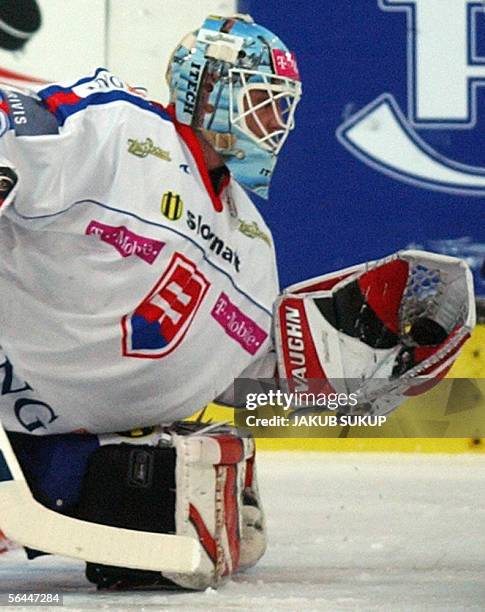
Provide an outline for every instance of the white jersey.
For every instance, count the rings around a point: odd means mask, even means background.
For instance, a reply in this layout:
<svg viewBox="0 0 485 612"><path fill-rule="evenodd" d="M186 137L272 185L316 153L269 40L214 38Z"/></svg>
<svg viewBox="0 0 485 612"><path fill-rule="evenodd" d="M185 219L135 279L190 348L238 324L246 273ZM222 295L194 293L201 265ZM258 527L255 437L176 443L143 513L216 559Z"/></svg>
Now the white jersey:
<svg viewBox="0 0 485 612"><path fill-rule="evenodd" d="M3 88L0 101L0 166L13 168L19 181L0 208L0 342L8 359L0 366L4 376L0 406L0 417L6 429L42 434L76 431L100 432L117 431L187 417L221 394L242 372L263 360L271 347L272 306L279 289L271 234L251 200L233 179L215 195L195 135L189 127L176 124L165 109L142 98L110 73L102 69L70 86L52 85L32 95Z"/></svg>

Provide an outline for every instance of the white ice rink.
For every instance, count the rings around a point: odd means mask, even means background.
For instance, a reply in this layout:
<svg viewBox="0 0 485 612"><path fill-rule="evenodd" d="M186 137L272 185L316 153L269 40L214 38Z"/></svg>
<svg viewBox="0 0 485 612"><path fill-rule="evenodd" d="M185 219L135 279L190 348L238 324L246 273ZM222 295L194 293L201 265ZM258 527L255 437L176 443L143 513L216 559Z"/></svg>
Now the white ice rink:
<svg viewBox="0 0 485 612"><path fill-rule="evenodd" d="M72 610L104 609L119 610L220 610L295 611L308 610L349 611L485 611L485 455L437 455L286 453L259 453L259 475L267 513L270 547L258 566L216 591L201 593L99 593L83 578L83 564L51 557L27 562L19 550L0 556L0 593L57 591L64 594L64 606Z"/></svg>

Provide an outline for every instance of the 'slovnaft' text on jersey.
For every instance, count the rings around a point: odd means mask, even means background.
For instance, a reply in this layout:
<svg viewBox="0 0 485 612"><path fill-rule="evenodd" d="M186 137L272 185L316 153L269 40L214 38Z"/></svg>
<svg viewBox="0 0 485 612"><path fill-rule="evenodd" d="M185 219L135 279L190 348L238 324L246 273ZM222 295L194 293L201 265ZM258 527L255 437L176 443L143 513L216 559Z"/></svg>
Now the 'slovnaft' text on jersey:
<svg viewBox="0 0 485 612"><path fill-rule="evenodd" d="M78 431L103 432L166 422L188 416L222 393L238 375L265 357L271 347L272 305L279 291L271 233L249 198L234 180L227 181L220 194L214 193L196 136L190 128L177 124L170 112L144 98L106 70L100 69L72 85L50 85L35 94L6 88L0 90L0 166L15 174L17 182L0 207L0 343L6 355L0 368L4 378L0 403L0 418L7 429L38 434Z"/></svg>

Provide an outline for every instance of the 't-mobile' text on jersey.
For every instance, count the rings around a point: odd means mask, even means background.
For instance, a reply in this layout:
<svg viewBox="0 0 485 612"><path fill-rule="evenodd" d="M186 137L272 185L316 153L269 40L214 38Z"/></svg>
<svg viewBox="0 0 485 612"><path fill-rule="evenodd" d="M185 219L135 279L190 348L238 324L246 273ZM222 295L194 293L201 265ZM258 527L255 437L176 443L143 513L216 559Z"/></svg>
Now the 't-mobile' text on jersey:
<svg viewBox="0 0 485 612"><path fill-rule="evenodd" d="M254 205L234 179L224 181L220 194L214 192L194 131L177 123L169 111L143 98L106 70L101 69L72 85L51 85L35 93L6 88L0 90L0 165L5 197L0 199L0 343L2 347L0 417L6 429L41 434L77 431L106 432L162 423L189 416L223 392L242 372L258 365L271 348L272 304L279 290L271 234Z"/></svg>

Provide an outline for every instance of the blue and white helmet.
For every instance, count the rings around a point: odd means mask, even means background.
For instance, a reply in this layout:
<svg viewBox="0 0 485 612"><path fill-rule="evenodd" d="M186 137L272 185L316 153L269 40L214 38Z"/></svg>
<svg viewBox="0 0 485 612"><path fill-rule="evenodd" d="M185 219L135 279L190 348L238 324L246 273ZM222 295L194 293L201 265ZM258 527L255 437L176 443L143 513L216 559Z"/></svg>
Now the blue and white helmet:
<svg viewBox="0 0 485 612"><path fill-rule="evenodd" d="M231 173L243 186L267 199L269 185L278 154L294 124L294 113L301 96L301 85L295 58L279 38L265 28L255 24L249 15L236 15L232 17L209 16L199 30L185 37L173 53L167 74L171 97L177 120L202 131L205 138L223 158ZM261 118L270 109L274 119L270 129Z"/></svg>

